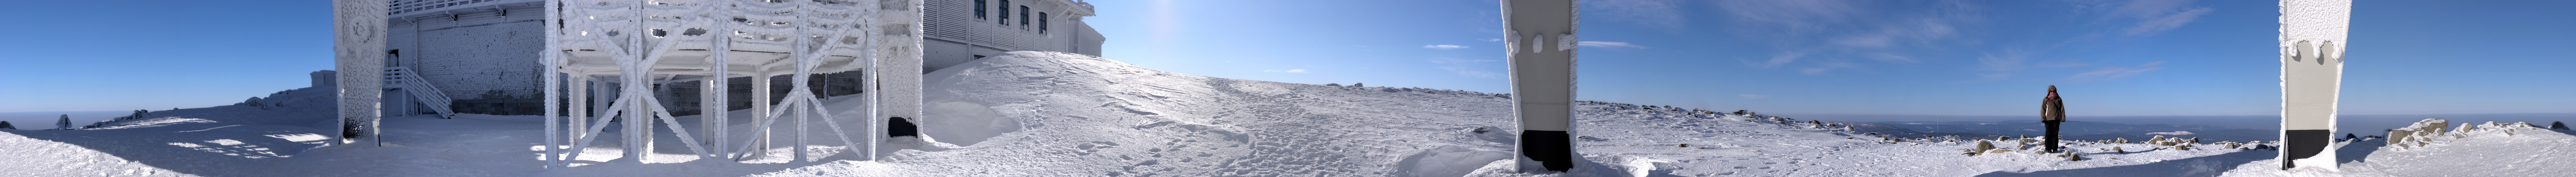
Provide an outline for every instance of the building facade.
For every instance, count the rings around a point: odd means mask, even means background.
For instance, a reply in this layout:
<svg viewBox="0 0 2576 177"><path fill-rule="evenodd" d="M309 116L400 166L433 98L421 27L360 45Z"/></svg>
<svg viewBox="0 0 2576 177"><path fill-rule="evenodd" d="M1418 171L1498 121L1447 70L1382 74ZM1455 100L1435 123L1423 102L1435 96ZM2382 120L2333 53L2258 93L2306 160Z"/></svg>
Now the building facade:
<svg viewBox="0 0 2576 177"><path fill-rule="evenodd" d="M541 68L539 52L545 47L545 15L550 14L541 0L392 0L387 41L385 112L390 117L444 112L501 115L536 115L542 111ZM925 0L920 4L924 21L922 72L926 73L1003 52L1024 50L1065 52L1099 56L1103 37L1082 21L1082 17L1094 16L1090 4L1071 0ZM656 84L656 97L664 97L671 110L695 110L696 93L677 93L669 91L693 92L699 81L674 81ZM817 86L815 93L831 96L856 94L862 77L854 72L812 75ZM729 90L732 97L750 97L746 81L733 81ZM774 86L787 83L788 76L772 76ZM727 104L736 109L747 107L749 102ZM696 111L676 111L677 115L695 115ZM589 98L612 98L619 95L594 95ZM780 87L772 93L786 93L785 87ZM730 78L747 81L750 77Z"/></svg>

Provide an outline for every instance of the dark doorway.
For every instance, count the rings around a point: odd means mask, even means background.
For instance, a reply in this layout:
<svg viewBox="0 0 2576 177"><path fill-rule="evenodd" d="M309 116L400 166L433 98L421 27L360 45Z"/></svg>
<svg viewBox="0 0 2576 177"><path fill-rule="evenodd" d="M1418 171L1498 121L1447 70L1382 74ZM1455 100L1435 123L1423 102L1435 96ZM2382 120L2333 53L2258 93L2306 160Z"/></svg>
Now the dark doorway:
<svg viewBox="0 0 2576 177"><path fill-rule="evenodd" d="M909 122L906 118L898 117L894 117L890 119L890 122L888 128L888 137L905 136L918 136L918 130L916 125Z"/></svg>

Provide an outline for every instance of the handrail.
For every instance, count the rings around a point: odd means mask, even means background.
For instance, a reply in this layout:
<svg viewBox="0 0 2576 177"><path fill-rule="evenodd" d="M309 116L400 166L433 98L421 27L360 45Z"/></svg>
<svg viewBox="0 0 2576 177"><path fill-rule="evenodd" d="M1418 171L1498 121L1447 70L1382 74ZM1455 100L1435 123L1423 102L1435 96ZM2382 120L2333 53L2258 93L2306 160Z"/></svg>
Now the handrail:
<svg viewBox="0 0 2576 177"><path fill-rule="evenodd" d="M451 108L453 100L444 95L444 92L440 91L428 82L418 77L417 73L412 72L406 67L396 66L398 67L384 67L387 86L397 86L410 93L419 101L438 113L440 118L451 118L455 113Z"/></svg>

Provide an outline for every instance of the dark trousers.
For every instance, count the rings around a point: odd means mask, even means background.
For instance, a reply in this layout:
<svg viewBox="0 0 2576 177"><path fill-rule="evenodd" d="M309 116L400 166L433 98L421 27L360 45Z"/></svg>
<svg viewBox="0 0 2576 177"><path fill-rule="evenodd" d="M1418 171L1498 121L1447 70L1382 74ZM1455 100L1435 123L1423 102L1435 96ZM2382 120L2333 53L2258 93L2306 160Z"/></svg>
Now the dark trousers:
<svg viewBox="0 0 2576 177"><path fill-rule="evenodd" d="M2060 148L2058 144L2060 140L2058 134L2060 130L2059 126L2062 121L2043 121L2046 127L2045 136L2044 134L2042 144L2044 145L2046 152L2052 152L2050 153L2060 152Z"/></svg>

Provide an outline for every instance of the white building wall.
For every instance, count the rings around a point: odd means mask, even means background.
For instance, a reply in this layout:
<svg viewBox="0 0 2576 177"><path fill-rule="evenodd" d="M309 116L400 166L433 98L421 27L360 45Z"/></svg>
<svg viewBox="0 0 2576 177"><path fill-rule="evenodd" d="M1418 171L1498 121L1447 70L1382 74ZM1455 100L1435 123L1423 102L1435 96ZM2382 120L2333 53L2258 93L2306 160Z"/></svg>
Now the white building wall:
<svg viewBox="0 0 2576 177"><path fill-rule="evenodd" d="M520 98L537 98L540 66L535 60L544 44L543 37L537 34L542 32L544 10L537 0L445 0L436 1L396 2L401 8L438 7L421 9L396 15L388 46L388 50L398 50L399 56L391 61L396 65L409 67L422 78L453 99ZM498 90L499 95L485 95Z"/></svg>
<svg viewBox="0 0 2576 177"><path fill-rule="evenodd" d="M452 98L461 99L491 99L482 95L496 90L507 98L535 98L538 93L540 65L536 60L538 50L544 46L543 37L538 35L544 25L536 21L522 21L421 31L416 40L423 44L401 52L406 57L428 58L407 63L424 79Z"/></svg>
<svg viewBox="0 0 2576 177"><path fill-rule="evenodd" d="M1094 32L1090 32L1088 26L1080 21L1079 17L1092 13L1088 6L1081 3L1067 0L1015 0L1010 3L1008 13L1003 13L1001 0L985 0L985 6L977 7L974 0L932 0L925 3L926 37L933 40L925 40L925 63L929 70L960 64L977 55L991 56L1002 52L1024 50L1051 51L1100 55L1096 52L1083 53L1081 48L1098 48L1097 42L1087 42L1102 39ZM1026 17L1034 20L1022 24L1022 5L1030 9ZM985 8L987 17L979 19L974 16L977 8ZM1040 28L1041 22L1035 20L1046 20L1047 29L1042 33ZM1044 18L1039 18L1040 11L1048 15Z"/></svg>
<svg viewBox="0 0 2576 177"><path fill-rule="evenodd" d="M1074 34L1079 35L1072 42L1075 48L1068 52L1101 57L1105 57L1102 53L1101 48L1106 39L1104 36L1085 23L1076 19L1074 27L1080 31Z"/></svg>

